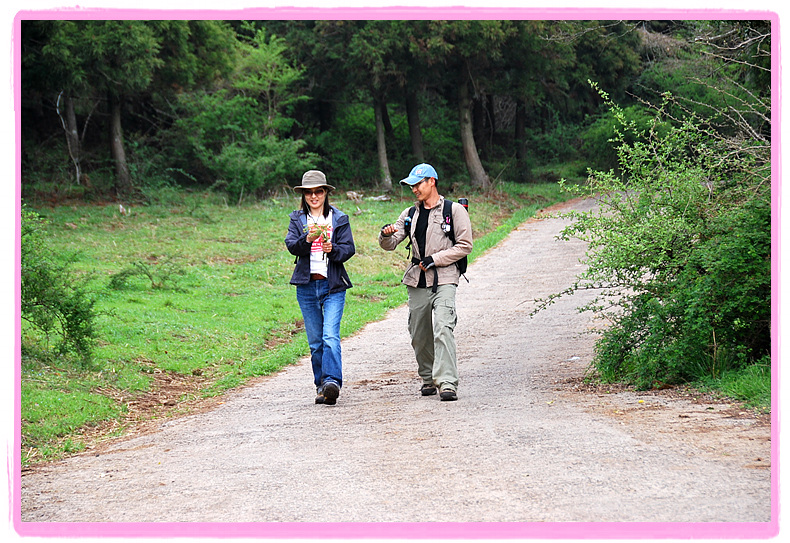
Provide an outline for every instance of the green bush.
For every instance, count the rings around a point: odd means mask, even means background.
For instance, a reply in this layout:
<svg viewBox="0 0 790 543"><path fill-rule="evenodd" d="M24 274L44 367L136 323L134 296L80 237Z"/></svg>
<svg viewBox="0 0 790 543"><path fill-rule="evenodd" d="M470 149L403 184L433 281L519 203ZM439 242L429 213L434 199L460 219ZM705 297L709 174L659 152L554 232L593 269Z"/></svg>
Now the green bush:
<svg viewBox="0 0 790 543"><path fill-rule="evenodd" d="M188 114L181 117L170 130L168 138L173 149L171 154L176 171L183 171L217 188L226 191L235 201L250 195L259 195L279 187L288 180L301 178L304 171L314 166L317 160L315 155L304 150L305 142L265 132L266 121L259 104L251 99L221 90L214 93L195 94L184 98L180 105Z"/></svg>
<svg viewBox="0 0 790 543"><path fill-rule="evenodd" d="M560 121L559 116L555 113L552 126L544 128L527 130L527 145L530 157L534 157L540 164L549 164L574 161L580 156L579 141L579 126Z"/></svg>
<svg viewBox="0 0 790 543"><path fill-rule="evenodd" d="M612 172L593 172L582 192L589 196L600 195L600 209L571 215L576 221L563 232L564 238L575 237L589 241L588 267L572 290L584 288L600 289L600 295L583 309L604 313L613 325L606 328L597 346L594 366L603 380L627 380L645 389L659 383L679 383L736 372L770 356L770 183L752 173L761 169L745 152L736 157L727 141L704 131L694 119L672 127L656 118L644 131L618 107L612 106L618 133L631 135L619 138L618 163L621 175Z"/></svg>
<svg viewBox="0 0 790 543"><path fill-rule="evenodd" d="M171 172L182 172L178 180L193 179L226 192L237 202L250 195L262 196L293 179L299 179L305 170L316 166L317 156L305 150L305 141L291 137L291 131L297 122L289 115L292 106L307 98L295 91L301 77L301 71L287 62L284 55L287 48L283 40L260 31L249 41L242 46L239 70L222 87L201 92L181 94L175 107L176 121L160 135Z"/></svg>
<svg viewBox="0 0 790 543"><path fill-rule="evenodd" d="M90 361L96 336L95 321L98 314L94 301L84 282L69 270L69 262L63 263L57 262L45 240L44 222L38 214L23 207L21 226L21 317L31 333L23 336L23 349L46 350L51 338L55 337L55 352L60 355L75 355L80 362L86 363Z"/></svg>
<svg viewBox="0 0 790 543"><path fill-rule="evenodd" d="M587 160L591 168L601 170L615 169L619 167L619 159L615 142L620 141L626 144L631 145L635 143L637 134L650 126L652 121L652 116L644 106L634 105L622 109L618 112L619 118L612 111L608 111L595 119L580 135L580 151ZM630 124L636 129L621 133L620 127L623 122Z"/></svg>
<svg viewBox="0 0 790 543"><path fill-rule="evenodd" d="M347 181L348 185L358 186L380 181L380 176L377 150L373 108L362 104L349 104L339 109L332 130L318 134L310 144L322 156L322 166L327 174L337 181L338 177Z"/></svg>

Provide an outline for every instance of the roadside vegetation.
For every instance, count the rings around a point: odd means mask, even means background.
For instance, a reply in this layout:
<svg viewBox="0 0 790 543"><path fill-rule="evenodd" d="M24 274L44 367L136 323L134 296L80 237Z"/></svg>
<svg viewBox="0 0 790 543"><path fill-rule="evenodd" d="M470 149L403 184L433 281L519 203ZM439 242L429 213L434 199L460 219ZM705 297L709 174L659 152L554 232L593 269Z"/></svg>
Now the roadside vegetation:
<svg viewBox="0 0 790 543"><path fill-rule="evenodd" d="M601 212L583 215L563 234L590 242L589 269L570 290L596 288L601 296L587 308L607 321L589 378L645 388L689 385L716 391L766 411L771 406L771 21L89 21L21 20L21 395L23 464L80 450L88 439L123 433L133 423L178 411L296 361L307 352L298 309L288 282L293 263L283 244L285 217L297 205L292 189L306 169L320 168L338 189L331 200L352 216L357 253L348 266L353 282L342 332L349 335L406 300L399 284L404 255L380 251L374 238L412 199L396 183L417 163L428 161L440 172L440 191L449 198L468 197L475 233L475 258L541 208L574 196L603 196Z"/></svg>

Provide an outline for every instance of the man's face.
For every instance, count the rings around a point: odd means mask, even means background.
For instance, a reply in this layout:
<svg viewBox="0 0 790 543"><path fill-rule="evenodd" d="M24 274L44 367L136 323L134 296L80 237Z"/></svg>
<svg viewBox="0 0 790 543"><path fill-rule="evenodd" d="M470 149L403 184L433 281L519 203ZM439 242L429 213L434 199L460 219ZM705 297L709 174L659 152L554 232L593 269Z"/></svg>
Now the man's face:
<svg viewBox="0 0 790 543"><path fill-rule="evenodd" d="M431 178L425 178L417 184L411 186L413 193L419 201L424 202L432 193L435 185L435 181Z"/></svg>

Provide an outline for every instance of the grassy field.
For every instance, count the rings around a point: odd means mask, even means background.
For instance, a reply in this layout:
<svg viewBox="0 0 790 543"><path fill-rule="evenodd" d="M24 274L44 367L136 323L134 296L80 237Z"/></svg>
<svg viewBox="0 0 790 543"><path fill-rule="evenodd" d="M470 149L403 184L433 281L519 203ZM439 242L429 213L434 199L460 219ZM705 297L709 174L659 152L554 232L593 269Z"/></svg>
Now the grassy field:
<svg viewBox="0 0 790 543"><path fill-rule="evenodd" d="M270 374L308 354L294 288L289 283L294 261L283 245L289 214L299 203L292 194L240 206L228 205L215 194L174 194L154 205L131 206L122 214L118 204L29 206L46 219L48 248L63 261L70 259L73 272L87 278L101 314L98 323L99 339L93 360L85 365L54 356L44 338L22 323L23 352L21 366L22 460L25 464L51 459L83 449L89 441L124 434L133 424L186 411L201 399L216 396L257 376ZM341 333L346 337L405 301L405 290L399 282L407 261L405 248L386 253L377 245L378 230L413 202L410 192L396 190L390 201L352 201L339 192L330 201L350 215L357 253L346 265L355 288L349 290ZM471 260L501 241L513 228L544 207L569 198L556 184L502 185L485 193L458 190L447 197L468 197L476 244Z"/></svg>

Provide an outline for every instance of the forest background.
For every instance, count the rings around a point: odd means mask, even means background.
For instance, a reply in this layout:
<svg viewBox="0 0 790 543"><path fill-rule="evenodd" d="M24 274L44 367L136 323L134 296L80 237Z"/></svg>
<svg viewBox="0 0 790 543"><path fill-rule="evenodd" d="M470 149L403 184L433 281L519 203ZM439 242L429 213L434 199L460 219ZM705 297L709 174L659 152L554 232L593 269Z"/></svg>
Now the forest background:
<svg viewBox="0 0 790 543"><path fill-rule="evenodd" d="M306 352L298 309L286 282L293 262L283 247L283 218L297 203L291 190L306 169L320 168L339 189L333 200L353 214L359 253L353 261L355 284L345 335L404 301L399 283L404 255L384 255L374 247L377 230L411 202L411 195L396 184L416 164L427 160L439 170L442 194L471 199L477 254L496 243L509 229L549 203L576 195L603 197L601 211L580 216L565 235L590 240L589 269L570 290L594 288L602 295L589 307L607 321L590 378L625 382L641 388L687 385L714 388L761 409L771 409L771 20L638 21L428 20L217 21L213 20L25 20L21 22L21 323L22 457L28 463L81 449L89 436L122 433L132 418L162 416L145 405L178 409L295 361Z"/></svg>

